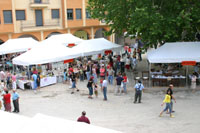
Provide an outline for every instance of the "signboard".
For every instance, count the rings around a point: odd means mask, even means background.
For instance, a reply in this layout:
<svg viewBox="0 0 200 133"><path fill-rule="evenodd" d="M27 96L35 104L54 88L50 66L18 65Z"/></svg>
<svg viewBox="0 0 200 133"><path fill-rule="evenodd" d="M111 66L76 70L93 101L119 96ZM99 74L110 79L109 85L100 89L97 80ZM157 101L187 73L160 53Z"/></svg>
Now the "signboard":
<svg viewBox="0 0 200 133"><path fill-rule="evenodd" d="M181 65L182 64L183 66L190 65L192 66L196 65L196 61L182 61Z"/></svg>
<svg viewBox="0 0 200 133"><path fill-rule="evenodd" d="M74 47L76 45L73 43L69 44L68 43L68 47Z"/></svg>
<svg viewBox="0 0 200 133"><path fill-rule="evenodd" d="M113 52L111 51L113 50L106 50L105 53L107 55Z"/></svg>
<svg viewBox="0 0 200 133"><path fill-rule="evenodd" d="M68 59L70 60L64 60L64 64L71 62L73 62L73 59Z"/></svg>

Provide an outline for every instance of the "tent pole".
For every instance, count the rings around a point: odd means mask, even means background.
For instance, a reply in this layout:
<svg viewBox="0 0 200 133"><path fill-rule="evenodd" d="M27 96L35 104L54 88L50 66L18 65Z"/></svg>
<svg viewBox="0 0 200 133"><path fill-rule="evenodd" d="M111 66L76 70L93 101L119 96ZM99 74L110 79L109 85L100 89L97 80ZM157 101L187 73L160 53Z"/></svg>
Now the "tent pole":
<svg viewBox="0 0 200 133"><path fill-rule="evenodd" d="M30 81L30 73L29 66L27 66L28 71L27 69L28 73L28 78Z"/></svg>
<svg viewBox="0 0 200 133"><path fill-rule="evenodd" d="M150 82L151 74L150 76L151 72L151 63L149 61L148 65L149 64L148 68L149 66L149 78L148 76L149 80L149 88L150 86Z"/></svg>
<svg viewBox="0 0 200 133"><path fill-rule="evenodd" d="M188 87L188 66L187 64L186 73L186 87Z"/></svg>

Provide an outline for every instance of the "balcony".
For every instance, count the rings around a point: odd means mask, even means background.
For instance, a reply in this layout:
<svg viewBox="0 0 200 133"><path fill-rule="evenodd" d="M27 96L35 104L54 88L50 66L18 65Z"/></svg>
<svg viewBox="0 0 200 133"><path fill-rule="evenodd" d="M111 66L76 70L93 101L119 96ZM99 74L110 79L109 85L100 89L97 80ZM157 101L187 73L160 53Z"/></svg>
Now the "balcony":
<svg viewBox="0 0 200 133"><path fill-rule="evenodd" d="M49 3L50 4L49 0L30 0L30 7L33 8L44 8L48 7Z"/></svg>
<svg viewBox="0 0 200 133"><path fill-rule="evenodd" d="M53 19L49 20L43 20L45 21L41 24L40 22L40 25L37 24L35 20L21 21L21 31L34 31L41 30L52 29L56 29L61 28L60 19Z"/></svg>

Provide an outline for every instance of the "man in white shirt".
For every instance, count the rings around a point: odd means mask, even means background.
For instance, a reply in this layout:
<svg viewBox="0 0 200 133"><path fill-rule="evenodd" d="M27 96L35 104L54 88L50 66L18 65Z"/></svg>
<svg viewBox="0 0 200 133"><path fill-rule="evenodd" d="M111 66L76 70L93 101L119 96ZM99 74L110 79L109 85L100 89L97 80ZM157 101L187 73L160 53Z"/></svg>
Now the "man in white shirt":
<svg viewBox="0 0 200 133"><path fill-rule="evenodd" d="M104 98L104 101L107 101L107 89L108 83L106 79L104 78L102 85Z"/></svg>

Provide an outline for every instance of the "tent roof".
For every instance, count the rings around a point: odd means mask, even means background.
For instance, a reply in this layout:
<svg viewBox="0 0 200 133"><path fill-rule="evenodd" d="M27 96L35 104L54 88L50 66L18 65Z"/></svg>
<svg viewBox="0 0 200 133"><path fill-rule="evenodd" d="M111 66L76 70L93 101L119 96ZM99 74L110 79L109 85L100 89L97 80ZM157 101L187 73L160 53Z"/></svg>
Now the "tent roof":
<svg viewBox="0 0 200 133"><path fill-rule="evenodd" d="M81 53L82 56L86 56L102 53L107 50L109 50L120 51L121 49L121 45L115 44L103 38L98 38L96 39L86 40L81 43L78 45L72 48L74 52Z"/></svg>
<svg viewBox="0 0 200 133"><path fill-rule="evenodd" d="M150 63L181 63L183 61L193 61L200 62L200 42L176 42L172 43L166 43L162 46L154 50L148 52L147 55L147 59L148 59Z"/></svg>
<svg viewBox="0 0 200 133"><path fill-rule="evenodd" d="M41 114L37 114L32 118L27 117L20 115L15 114L2 111L0 111L0 116L1 120L0 122L1 128L1 132L16 133L77 133L81 132L90 133L121 133L121 132L110 129L105 128L92 125L93 124L87 124L82 122L78 122L64 119L53 117Z"/></svg>
<svg viewBox="0 0 200 133"><path fill-rule="evenodd" d="M58 118L45 115L41 114L38 114L32 118L30 122L25 125L23 129L20 130L20 133L57 133L78 133L82 132L87 133L120 133L120 132L110 129L100 127L89 124L88 124L81 122L74 121Z"/></svg>
<svg viewBox="0 0 200 133"><path fill-rule="evenodd" d="M0 46L0 55L12 53L22 52L27 51L27 50L36 46L40 43L39 42L30 37L28 38L24 38L10 39L1 45Z"/></svg>
<svg viewBox="0 0 200 133"><path fill-rule="evenodd" d="M59 34L50 36L48 39L47 39L43 41L50 41L55 43L56 44L62 44L66 46L69 44L73 44L72 43L74 44L78 44L82 42L83 41L85 41L71 34L67 33L68 34Z"/></svg>
<svg viewBox="0 0 200 133"><path fill-rule="evenodd" d="M61 45L57 44L57 45L52 42L47 44L43 42L41 42L40 46L36 47L17 57L13 59L13 64L22 65L26 66L38 64L43 64L48 63L57 62L69 59L76 57L71 49L63 45Z"/></svg>

